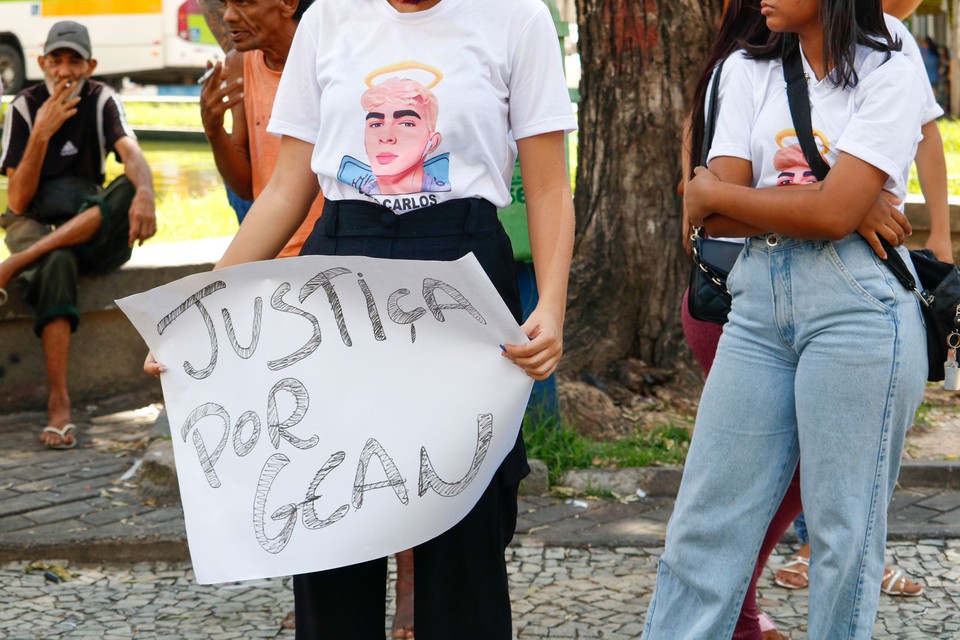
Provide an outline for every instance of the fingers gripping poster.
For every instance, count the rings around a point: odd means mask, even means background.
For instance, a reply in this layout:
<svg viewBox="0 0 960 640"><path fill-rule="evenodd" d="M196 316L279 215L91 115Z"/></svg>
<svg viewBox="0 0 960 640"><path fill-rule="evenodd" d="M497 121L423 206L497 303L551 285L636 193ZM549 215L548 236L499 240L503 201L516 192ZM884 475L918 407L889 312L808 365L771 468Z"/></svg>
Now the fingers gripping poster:
<svg viewBox="0 0 960 640"><path fill-rule="evenodd" d="M449 529L472 509L515 441L533 381L502 355L499 345L527 340L472 254L455 262L383 260L360 257L313 256L246 264L193 276L117 301L166 370L160 377L170 424L192 561L198 582L205 584L295 574L349 565L413 547Z"/></svg>

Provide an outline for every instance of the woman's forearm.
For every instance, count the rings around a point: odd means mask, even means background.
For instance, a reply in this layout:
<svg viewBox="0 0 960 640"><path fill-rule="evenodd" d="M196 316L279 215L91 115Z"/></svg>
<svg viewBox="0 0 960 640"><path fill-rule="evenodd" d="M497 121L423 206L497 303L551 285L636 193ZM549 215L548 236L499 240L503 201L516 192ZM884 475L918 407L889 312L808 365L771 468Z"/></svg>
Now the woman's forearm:
<svg viewBox="0 0 960 640"><path fill-rule="evenodd" d="M571 192L564 158L562 133L557 132L518 141L526 202L529 233L541 305L554 311L562 321L565 313L568 278L573 249L574 228L575 224Z"/></svg>

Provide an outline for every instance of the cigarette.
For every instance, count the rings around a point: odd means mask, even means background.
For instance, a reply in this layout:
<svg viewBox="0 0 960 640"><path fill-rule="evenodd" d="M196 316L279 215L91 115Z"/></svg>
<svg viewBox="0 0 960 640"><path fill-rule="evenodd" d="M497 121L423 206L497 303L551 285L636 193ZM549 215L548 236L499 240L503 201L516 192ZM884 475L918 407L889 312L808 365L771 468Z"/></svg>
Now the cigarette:
<svg viewBox="0 0 960 640"><path fill-rule="evenodd" d="M204 84L207 79L212 76L212 75L216 67L210 67L203 73L197 81L196 84L200 85Z"/></svg>

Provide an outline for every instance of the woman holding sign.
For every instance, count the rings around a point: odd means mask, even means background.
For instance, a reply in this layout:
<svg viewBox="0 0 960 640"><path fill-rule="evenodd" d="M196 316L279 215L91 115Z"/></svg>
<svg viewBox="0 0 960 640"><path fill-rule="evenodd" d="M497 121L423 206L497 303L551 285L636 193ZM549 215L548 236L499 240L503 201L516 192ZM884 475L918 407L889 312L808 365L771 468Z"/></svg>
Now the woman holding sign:
<svg viewBox="0 0 960 640"><path fill-rule="evenodd" d="M575 129L553 23L541 0L492 0L482 3L459 0L356 0L350 3L319 0L302 17L281 81L269 131L282 136L276 171L217 268L273 257L301 223L320 187L327 198L322 217L304 246L303 255L360 255L391 259L456 260L472 251L519 323L520 309L511 245L497 219L496 208L509 204L511 170L519 153L540 302L522 328L530 342L503 345L503 354L537 380L551 375L561 356L567 280L573 244L573 207L564 155L564 134ZM518 484L528 469L520 436L475 507L457 526L415 548L415 629L419 639L509 639L512 631L504 552L516 525ZM384 638L386 559L378 559L356 565L294 577L298 638ZM156 374L163 368L150 358L144 368Z"/></svg>

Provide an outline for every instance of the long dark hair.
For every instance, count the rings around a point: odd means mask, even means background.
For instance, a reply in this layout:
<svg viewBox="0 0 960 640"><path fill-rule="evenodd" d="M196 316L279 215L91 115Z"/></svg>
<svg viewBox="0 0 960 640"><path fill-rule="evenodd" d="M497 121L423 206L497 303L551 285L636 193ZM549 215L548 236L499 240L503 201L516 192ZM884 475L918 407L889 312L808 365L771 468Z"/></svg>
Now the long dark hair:
<svg viewBox="0 0 960 640"><path fill-rule="evenodd" d="M833 86L846 88L856 86L858 78L854 65L857 44L880 52L900 51L902 42L893 38L887 29L883 14L881 0L820 0L819 14L823 27L823 65L830 70L829 77ZM780 58L800 43L795 33L772 33L767 43L760 46L747 47L749 53L754 59L765 60Z"/></svg>
<svg viewBox="0 0 960 640"><path fill-rule="evenodd" d="M300 19L313 2L313 0L300 0L293 16L294 20L299 23Z"/></svg>
<svg viewBox="0 0 960 640"><path fill-rule="evenodd" d="M766 22L760 11L760 0L730 0L722 19L718 33L709 53L695 89L690 115L691 152L689 162L690 176L699 162L700 151L704 141L706 97L711 78L715 67L722 61L738 50L752 45L757 46L764 44L768 41L770 33L766 26Z"/></svg>

